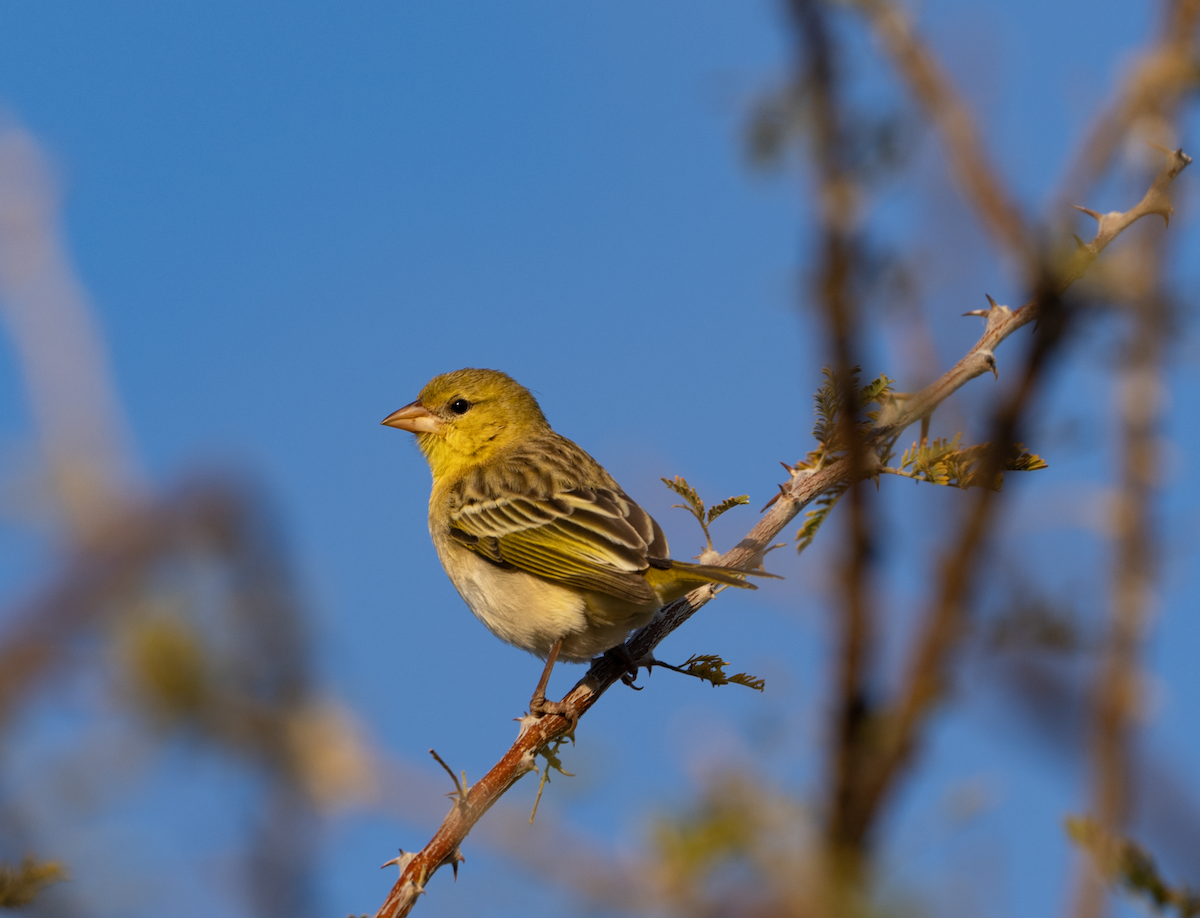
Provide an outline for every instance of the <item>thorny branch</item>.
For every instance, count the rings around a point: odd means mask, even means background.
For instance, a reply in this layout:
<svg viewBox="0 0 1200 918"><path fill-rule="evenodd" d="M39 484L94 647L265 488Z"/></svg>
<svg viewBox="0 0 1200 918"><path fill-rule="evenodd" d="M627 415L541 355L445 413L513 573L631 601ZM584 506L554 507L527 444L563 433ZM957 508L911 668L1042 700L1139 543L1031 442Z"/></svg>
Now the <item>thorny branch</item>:
<svg viewBox="0 0 1200 918"><path fill-rule="evenodd" d="M1049 318L1043 311L1048 295L1054 302L1120 232L1141 217L1156 213L1168 218L1172 210L1165 193L1173 180L1192 160L1180 150L1168 152L1167 163L1141 202L1126 213L1102 215L1100 230L1090 244L1082 245L1052 288L1015 311L998 304L983 313L987 322L983 336L956 365L932 384L884 413L867 442L873 448L895 440L907 427L929 416L944 400L976 376L996 369L995 348L1015 331L1038 318ZM399 918L409 913L430 878L440 867L460 860L459 846L479 819L524 775L536 769L535 757L539 749L568 731L567 718L550 716L539 718L523 717L518 738L495 766L469 789L464 800L457 800L431 840L419 853L401 858L401 873L375 918ZM788 524L819 495L856 477L870 475L870 468L855 470L845 457L818 471L804 470L794 473L764 516L739 543L716 562L730 568L748 568L760 564L764 553ZM710 584L665 607L658 617L622 645L633 660L648 659L657 645L715 596L718 588ZM579 718L629 669L624 654L609 653L596 660L585 676L562 700ZM935 694L924 689L913 692L903 723L912 724L928 707ZM1008 406L1018 405L1021 393Z"/></svg>

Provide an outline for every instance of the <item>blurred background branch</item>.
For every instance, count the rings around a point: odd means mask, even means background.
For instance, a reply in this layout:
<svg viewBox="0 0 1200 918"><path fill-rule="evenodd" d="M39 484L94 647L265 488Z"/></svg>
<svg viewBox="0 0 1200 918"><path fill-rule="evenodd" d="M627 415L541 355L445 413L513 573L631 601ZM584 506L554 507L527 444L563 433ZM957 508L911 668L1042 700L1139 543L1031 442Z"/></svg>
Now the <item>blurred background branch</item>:
<svg viewBox="0 0 1200 918"><path fill-rule="evenodd" d="M43 584L9 604L0 620L0 751L20 713L50 691L110 669L115 701L161 741L180 733L262 778L246 839L245 896L254 915L315 915L310 881L316 810L370 792L371 775L344 713L315 685L304 610L279 537L256 487L229 477L193 478L157 492L141 482L123 414L111 382L103 339L63 246L52 170L29 133L10 125L0 136L0 301L38 424L37 468L46 474L18 486L50 498L40 503L56 532L57 558ZM11 860L22 845L54 846L31 826L20 797L0 786L0 859ZM7 867L5 905L25 905L63 870L25 860L23 868ZM89 913L67 883L48 895L49 909ZM117 777L100 768L80 773L94 794Z"/></svg>

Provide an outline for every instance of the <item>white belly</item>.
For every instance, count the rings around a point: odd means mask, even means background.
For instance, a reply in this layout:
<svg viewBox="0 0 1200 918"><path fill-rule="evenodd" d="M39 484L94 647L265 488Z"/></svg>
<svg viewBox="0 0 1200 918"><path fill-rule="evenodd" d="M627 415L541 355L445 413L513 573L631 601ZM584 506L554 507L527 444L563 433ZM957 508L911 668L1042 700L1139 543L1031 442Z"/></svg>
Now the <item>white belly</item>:
<svg viewBox="0 0 1200 918"><path fill-rule="evenodd" d="M647 623L655 608L637 609L637 614L616 624L598 621L589 613L587 595L519 570L502 568L486 560L447 537L434 534L434 543L444 569L471 611L495 635L510 644L545 658L556 641L564 639L559 659L575 662L584 662L622 642L632 629Z"/></svg>

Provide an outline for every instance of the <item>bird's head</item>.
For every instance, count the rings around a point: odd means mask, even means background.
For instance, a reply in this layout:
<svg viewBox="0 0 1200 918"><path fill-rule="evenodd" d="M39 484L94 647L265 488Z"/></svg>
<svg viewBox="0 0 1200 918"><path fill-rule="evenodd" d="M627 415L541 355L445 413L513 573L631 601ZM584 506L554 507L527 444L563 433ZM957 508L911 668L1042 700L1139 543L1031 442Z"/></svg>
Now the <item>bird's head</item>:
<svg viewBox="0 0 1200 918"><path fill-rule="evenodd" d="M503 372L485 369L463 369L435 377L426 384L415 401L388 416L382 423L416 434L418 444L429 463L435 478L482 462L511 445L549 429L549 425L535 399L529 391Z"/></svg>

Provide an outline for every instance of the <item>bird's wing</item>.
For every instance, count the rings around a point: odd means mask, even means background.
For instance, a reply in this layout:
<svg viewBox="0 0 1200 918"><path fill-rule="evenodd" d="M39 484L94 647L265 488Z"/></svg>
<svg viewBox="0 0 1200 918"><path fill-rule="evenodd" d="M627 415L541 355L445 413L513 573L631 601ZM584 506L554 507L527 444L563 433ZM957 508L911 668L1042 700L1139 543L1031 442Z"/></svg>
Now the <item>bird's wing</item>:
<svg viewBox="0 0 1200 918"><path fill-rule="evenodd" d="M645 511L620 491L604 488L575 488L545 496L498 497L461 503L451 514L451 536L461 544L498 564L509 565L560 584L596 591L639 604L656 600L656 595L642 574L654 563L667 560L666 540L659 526Z"/></svg>

